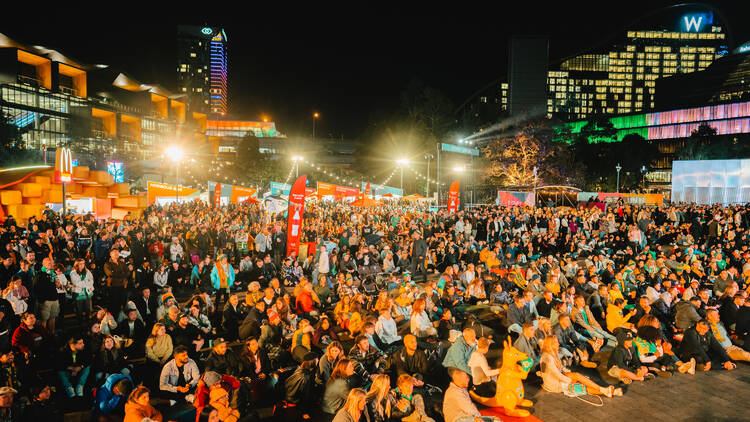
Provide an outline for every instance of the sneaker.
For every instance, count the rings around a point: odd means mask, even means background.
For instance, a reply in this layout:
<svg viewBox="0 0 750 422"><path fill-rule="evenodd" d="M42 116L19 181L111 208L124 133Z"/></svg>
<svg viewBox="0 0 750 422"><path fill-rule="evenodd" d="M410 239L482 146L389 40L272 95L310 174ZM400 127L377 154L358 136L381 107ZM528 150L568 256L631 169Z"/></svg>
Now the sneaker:
<svg viewBox="0 0 750 422"><path fill-rule="evenodd" d="M579 364L583 367L586 368L597 368L598 366L598 364L594 362L590 361L583 361Z"/></svg>
<svg viewBox="0 0 750 422"><path fill-rule="evenodd" d="M690 366L687 371L689 375L694 375L695 373L696 366L696 362L694 358L690 358L692 359L689 361Z"/></svg>
<svg viewBox="0 0 750 422"><path fill-rule="evenodd" d="M654 374L650 373L646 373L643 378L644 378L644 381L652 380L656 378Z"/></svg>
<svg viewBox="0 0 750 422"><path fill-rule="evenodd" d="M83 386L77 386L76 391L76 395L79 397L83 397L84 395L84 391Z"/></svg>
<svg viewBox="0 0 750 422"><path fill-rule="evenodd" d="M195 399L195 396L193 394L189 394L185 396L185 398L186 402L191 403L193 403Z"/></svg>
<svg viewBox="0 0 750 422"><path fill-rule="evenodd" d="M75 397L75 391L72 386L66 388L66 393L69 399Z"/></svg>

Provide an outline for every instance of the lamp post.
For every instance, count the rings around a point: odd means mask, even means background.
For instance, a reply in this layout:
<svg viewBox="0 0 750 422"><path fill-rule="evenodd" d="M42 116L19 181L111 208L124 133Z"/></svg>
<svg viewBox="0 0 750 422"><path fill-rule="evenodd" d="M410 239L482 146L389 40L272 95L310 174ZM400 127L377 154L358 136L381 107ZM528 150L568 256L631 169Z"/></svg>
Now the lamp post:
<svg viewBox="0 0 750 422"><path fill-rule="evenodd" d="M317 112L314 112L312 118L313 116L312 127L312 137L313 143L315 140L315 127L316 121L319 117L321 115Z"/></svg>
<svg viewBox="0 0 750 422"><path fill-rule="evenodd" d="M430 178L429 180L430 174L430 160L434 158L433 154L429 153L426 153L424 157L427 161L427 173L426 194L426 198L430 199L429 198L429 188Z"/></svg>
<svg viewBox="0 0 750 422"><path fill-rule="evenodd" d="M644 194L646 191L646 185L645 178L647 173L647 169L645 165L643 165L641 169L642 177L642 183Z"/></svg>
<svg viewBox="0 0 750 422"><path fill-rule="evenodd" d="M299 156L296 156L292 157L292 159L295 163L295 170L296 178L300 177L299 176L299 164L303 159L303 157Z"/></svg>
<svg viewBox="0 0 750 422"><path fill-rule="evenodd" d="M180 161L183 157L184 154L182 150L179 146L171 146L167 149L166 153L170 160L174 162L176 166L176 201L179 206L179 190L180 186L179 173L179 167Z"/></svg>
<svg viewBox="0 0 750 422"><path fill-rule="evenodd" d="M399 163L400 169L400 187L402 192L402 196L406 196L404 195L403 178L403 172L404 166L408 165L408 160L404 158L397 160L398 165Z"/></svg>
<svg viewBox="0 0 750 422"><path fill-rule="evenodd" d="M620 172L622 168L620 164L618 163L615 168L616 168L617 174L617 188L616 192L619 193L619 186L620 176Z"/></svg>

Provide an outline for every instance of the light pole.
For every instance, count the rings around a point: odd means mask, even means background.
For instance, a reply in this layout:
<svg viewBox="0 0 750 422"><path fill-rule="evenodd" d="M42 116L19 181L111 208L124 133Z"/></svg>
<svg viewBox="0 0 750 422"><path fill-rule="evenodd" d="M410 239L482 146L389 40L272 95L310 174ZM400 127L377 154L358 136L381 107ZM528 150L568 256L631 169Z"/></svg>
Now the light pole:
<svg viewBox="0 0 750 422"><path fill-rule="evenodd" d="M620 164L618 162L615 168L616 168L617 173L617 191L615 192L619 193L619 188L620 172L622 168Z"/></svg>
<svg viewBox="0 0 750 422"><path fill-rule="evenodd" d="M427 173L426 194L426 198L430 199L429 198L429 193L430 173L430 160L434 158L433 154L429 153L426 153L424 157L427 161Z"/></svg>
<svg viewBox="0 0 750 422"><path fill-rule="evenodd" d="M166 152L167 156L176 164L176 201L179 206L179 190L180 186L179 173L179 167L180 161L184 154L182 150L179 146L170 146Z"/></svg>
<svg viewBox="0 0 750 422"><path fill-rule="evenodd" d="M403 178L403 172L404 166L408 165L408 160L404 158L397 160L398 165L399 163L400 169L400 186L402 193L402 197L406 195L404 195Z"/></svg>
<svg viewBox="0 0 750 422"><path fill-rule="evenodd" d="M646 191L646 185L645 178L647 173L647 169L645 165L643 165L641 169L642 177L642 183L644 194Z"/></svg>
<svg viewBox="0 0 750 422"><path fill-rule="evenodd" d="M303 159L303 157L299 156L296 156L292 157L292 159L295 163L295 170L296 178L300 177L299 176L299 164Z"/></svg>
<svg viewBox="0 0 750 422"><path fill-rule="evenodd" d="M313 143L315 140L315 127L316 121L319 117L321 115L317 112L314 112L312 118L313 116L312 127L312 137Z"/></svg>

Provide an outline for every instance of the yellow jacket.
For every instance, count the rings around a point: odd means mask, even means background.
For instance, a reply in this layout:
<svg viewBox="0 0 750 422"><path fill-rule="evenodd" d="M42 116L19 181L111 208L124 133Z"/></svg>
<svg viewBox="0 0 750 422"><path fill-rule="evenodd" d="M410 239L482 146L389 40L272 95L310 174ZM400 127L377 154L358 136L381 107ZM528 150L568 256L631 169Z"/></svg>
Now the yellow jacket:
<svg viewBox="0 0 750 422"><path fill-rule="evenodd" d="M607 306L606 317L606 323L608 331L613 332L616 328L623 327L627 323L631 315L623 316L620 308L615 305L611 303Z"/></svg>

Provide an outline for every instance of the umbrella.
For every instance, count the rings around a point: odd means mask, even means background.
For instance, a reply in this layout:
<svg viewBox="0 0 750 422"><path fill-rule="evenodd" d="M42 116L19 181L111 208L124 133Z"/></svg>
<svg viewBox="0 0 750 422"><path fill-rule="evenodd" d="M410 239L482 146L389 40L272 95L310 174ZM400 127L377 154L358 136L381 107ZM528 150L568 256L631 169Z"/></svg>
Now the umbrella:
<svg viewBox="0 0 750 422"><path fill-rule="evenodd" d="M391 193L387 193L381 196L383 198L393 198L393 194Z"/></svg>
<svg viewBox="0 0 750 422"><path fill-rule="evenodd" d="M405 200L414 201L422 200L426 198L425 197L421 195L417 194L414 194L404 197Z"/></svg>
<svg viewBox="0 0 750 422"><path fill-rule="evenodd" d="M258 204L259 202L257 199L251 196L240 203L245 204Z"/></svg>
<svg viewBox="0 0 750 422"><path fill-rule="evenodd" d="M354 201L350 204L351 206L360 207L371 207L376 206L383 205L383 203L379 201L369 198L365 197Z"/></svg>

